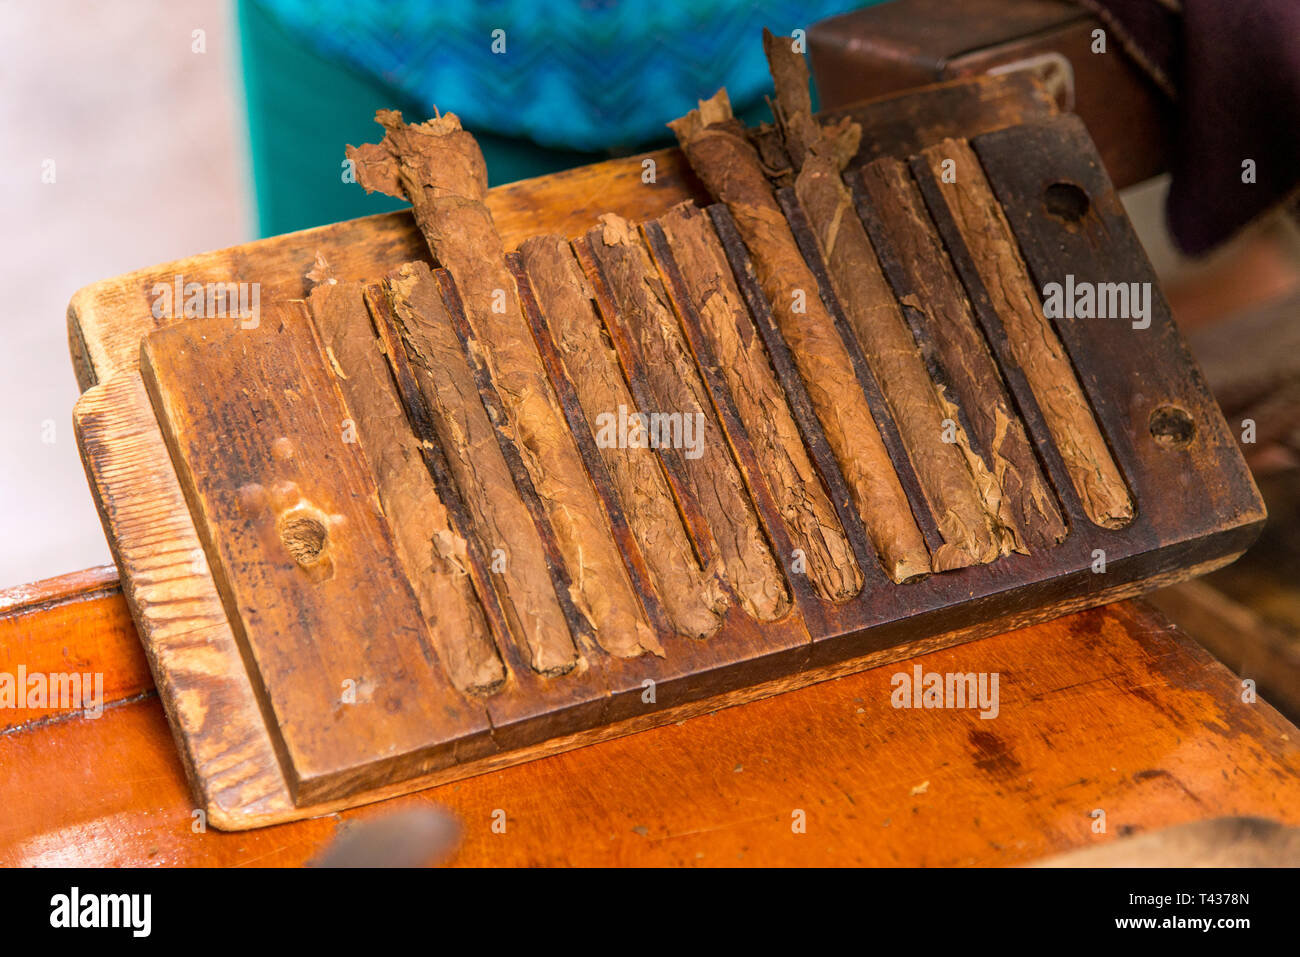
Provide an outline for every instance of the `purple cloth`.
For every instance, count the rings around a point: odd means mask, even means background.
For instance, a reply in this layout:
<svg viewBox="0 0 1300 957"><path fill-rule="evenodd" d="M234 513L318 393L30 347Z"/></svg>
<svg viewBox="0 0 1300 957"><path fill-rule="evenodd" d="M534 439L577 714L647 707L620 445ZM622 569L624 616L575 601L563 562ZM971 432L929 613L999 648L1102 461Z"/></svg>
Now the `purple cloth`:
<svg viewBox="0 0 1300 957"><path fill-rule="evenodd" d="M1300 0L1081 0L1101 16L1125 48L1169 96L1178 123L1171 161L1172 182L1166 211L1171 232L1181 249L1192 255L1207 253L1257 217L1292 199L1300 185ZM1253 159L1255 183L1243 182L1243 162Z"/></svg>

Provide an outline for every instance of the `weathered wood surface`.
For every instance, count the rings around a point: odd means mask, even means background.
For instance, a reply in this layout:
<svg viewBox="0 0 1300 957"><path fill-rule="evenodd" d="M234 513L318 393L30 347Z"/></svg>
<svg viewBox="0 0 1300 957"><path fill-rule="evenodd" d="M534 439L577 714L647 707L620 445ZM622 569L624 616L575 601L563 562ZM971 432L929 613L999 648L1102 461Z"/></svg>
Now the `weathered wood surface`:
<svg viewBox="0 0 1300 957"><path fill-rule="evenodd" d="M311 862L351 823L434 802L456 816L464 834L448 863L459 865L644 865L730 866L827 865L1015 865L1209 817L1244 814L1300 825L1300 732L1265 703L1244 704L1239 681L1174 627L1136 602L1109 606L920 657L904 666L871 670L362 809L250 832L195 831L195 805L158 699L151 694L140 653L118 648L113 635L132 636L129 606L104 573L88 593L59 582L50 592L0 604L0 671L13 671L27 647L56 642L86 669L105 672L106 686L118 687L100 720L72 717L0 735L0 863L6 865L287 866ZM917 665L927 672L995 671L1000 673L999 717L983 721L974 710L895 710L890 703L892 675ZM491 832L496 809L506 811L506 835ZM791 832L794 811L807 812L806 833ZM1092 832L1097 807L1106 811L1106 833Z"/></svg>
<svg viewBox="0 0 1300 957"><path fill-rule="evenodd" d="M608 326L629 397L640 408L656 408L654 381L666 365L690 372L691 400L671 399L714 415L727 465L740 471L732 488L750 499L760 535L781 561L793 601L784 617L760 624L735 601L715 634L702 642L664 624L648 562L627 518L628 498L616 488L590 430L577 383L519 259L507 256L481 205L481 181L461 182L454 223L476 236L487 263L453 261L472 288L465 304L450 273L417 263L365 291L371 319L450 525L464 540L468 572L507 672L501 685L476 688L492 731L481 755L458 754L455 766L357 793L330 792L331 802L289 807L285 782L270 788L225 826L249 827L391 796L891 660L1141 591L1230 561L1256 534L1263 514L1235 449L1222 445L1190 466L1221 471L1230 510L1178 515L1178 501L1148 512L1147 499L1169 494L1145 474L1180 436L1166 412L1156 433L1130 439L1134 458L1115 457L1139 504L1138 519L1122 529L1099 528L1087 519L1023 376L1007 373L1004 420L1031 435L1072 532L1062 543L894 585L885 575L816 411L834 416L837 404L856 402L883 445L882 470L901 479L901 507L933 550L942 545L899 431L840 304L814 236L785 197L792 231L762 171L741 156L754 188L747 242L760 244L782 228L783 261L800 271L802 292L807 309L819 311L825 335L813 345L841 350L844 388L831 391L806 363L809 347L800 329L808 314L770 303L760 288L761 273L726 207L707 210L739 296L752 314L740 329L771 368L865 580L852 598L828 601L785 566L794 538L736 397L732 394L667 238L647 223L648 259L634 230L638 267L612 283L589 238L573 246L591 283L577 311L594 321L593 297ZM635 597L621 608L643 608L664 654L620 658L616 644L630 633L606 630L604 643L573 600L584 559L561 547L554 496L544 493L556 473L534 459L553 424L570 436L576 464ZM541 558L536 590L556 596L581 660L566 674L572 646L558 641L559 669L537 668L539 646L509 620L510 587L493 583L485 560L500 532L484 519L496 502L476 473L480 452L496 455L496 487L516 507L515 527L529 531ZM1197 375L1176 343L1162 338L1125 350L1114 325L1083 323L1061 340L1085 379L1104 353L1113 402L1133 396L1139 369L1161 366L1164 402L1201 413ZM726 555L723 522L708 511L680 453L660 456L663 473L703 567ZM144 487L143 462L121 462L83 443L89 473L111 505L115 490ZM912 226L956 304L970 297L943 251L917 192ZM659 304L651 328L671 337L672 351L632 348L620 314L652 307L646 295ZM990 309L962 329L996 380L1007 351L988 353L981 336L997 342L998 316ZM1088 183L1101 231L1119 235L1126 226L1106 183ZM438 403L453 400L478 414L473 462L464 451L467 430L451 428ZM435 195L419 214L435 248L452 240ZM989 187L1042 195L1016 171L992 164ZM1025 136L1049 171L1061 166L1034 126L1011 132ZM1100 246L1077 253L1102 272L1127 266ZM444 342L438 349L412 335L418 314L432 319ZM1037 238L1050 246L1065 224L1051 218L1036 225ZM753 151L725 122L710 140ZM343 364L318 355L319 375L334 386ZM1132 427L1097 406L1103 435ZM421 275L426 298L421 306L404 284ZM913 168L902 165L897 180L910 191ZM1038 252L1026 245L1028 269L1040 267ZM435 378L459 375L443 396ZM376 511L383 502L383 488L370 489ZM499 289L504 311L489 307ZM376 447L362 435L362 455ZM590 537L567 535L570 547ZM821 409L808 396L821 389Z"/></svg>
<svg viewBox="0 0 1300 957"><path fill-rule="evenodd" d="M343 404L303 303L267 307L255 329L227 320L198 320L152 334L142 346L142 373L226 613L230 619L292 794L305 804L389 783L494 750L482 704L460 696L445 676L413 592L401 569L379 502L370 465L345 428L350 414ZM212 402L213 385L237 384L228 401Z"/></svg>
<svg viewBox="0 0 1300 957"><path fill-rule="evenodd" d="M1117 464L1137 503L1137 517L1129 527L1147 531L1122 537L1132 543L1170 540L1255 524L1264 518L1263 504L1237 444L1171 316L1152 267L1077 116L1063 116L977 137L971 141L994 193L1001 204L1038 290L1067 279L1092 285L1132 283L1149 299L1146 317L1060 318L1053 320ZM1054 477L1057 493L1070 493L1069 479Z"/></svg>

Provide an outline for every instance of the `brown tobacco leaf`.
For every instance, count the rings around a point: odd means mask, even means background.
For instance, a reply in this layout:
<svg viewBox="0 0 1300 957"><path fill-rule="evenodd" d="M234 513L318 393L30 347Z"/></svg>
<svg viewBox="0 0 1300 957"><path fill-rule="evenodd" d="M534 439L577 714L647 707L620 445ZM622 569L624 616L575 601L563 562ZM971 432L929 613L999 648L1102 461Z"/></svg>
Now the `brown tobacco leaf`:
<svg viewBox="0 0 1300 957"><path fill-rule="evenodd" d="M445 457L485 556L505 555L504 567L493 568L491 579L516 639L529 652L530 665L539 673L552 676L570 671L578 661L575 647L547 565L544 550L532 517L521 499L479 395L473 375L432 274L425 263L405 264L385 282L395 326L431 415Z"/></svg>
<svg viewBox="0 0 1300 957"><path fill-rule="evenodd" d="M659 221L700 319L700 324L723 373L758 460L794 542L807 555L807 572L817 594L828 601L844 601L858 594L864 581L850 544L805 447L781 387L735 283L720 244L704 212L689 201L673 208Z"/></svg>
<svg viewBox="0 0 1300 957"><path fill-rule="evenodd" d="M818 283L803 258L766 179L760 160L739 122L733 118L725 90L721 91L679 120L670 123L693 169L715 197L726 204L752 257L760 284L772 308L773 316L788 345L822 428L885 570L894 581L907 581L930 571L930 558L910 507L834 322L818 294Z"/></svg>
<svg viewBox="0 0 1300 957"><path fill-rule="evenodd" d="M627 443L627 447L599 442L602 415L621 418L620 408L630 417L640 412L625 381L615 352L593 306L593 293L567 241L560 235L532 237L519 246L522 259L566 375L573 384L631 529L648 566L656 590L677 632L696 639L713 634L719 628L727 602L713 575L701 570L655 451L646 444Z"/></svg>
<svg viewBox="0 0 1300 957"><path fill-rule="evenodd" d="M730 454L728 442L715 418L708 394L674 314L667 293L650 258L633 225L617 215L605 214L587 237L594 256L601 263L618 307L618 318L644 369L651 398L663 411L703 425L703 433L697 436L699 456L681 456L698 504L719 549L725 575L749 615L763 621L781 618L790 608L790 597L780 570L770 550L741 475Z"/></svg>
<svg viewBox="0 0 1300 957"><path fill-rule="evenodd" d="M372 326L359 283L338 283L331 279L314 287L309 299L310 310L354 421L356 436L376 477L381 506L392 531L398 557L414 590L440 658L453 684L461 691L490 692L505 680L504 670L468 574L465 541L452 530L447 511L424 464L418 442L410 428Z"/></svg>
<svg viewBox="0 0 1300 957"><path fill-rule="evenodd" d="M591 622L599 645L617 657L634 657L646 652L662 653L633 588L605 514L546 375L545 369L521 307L515 281L506 263L503 245L484 200L487 189L486 167L476 141L450 112L422 124L406 125L398 112L382 111L376 116L387 132L381 143L347 151L356 164L357 180L366 188L406 197L412 203L414 217L434 255L455 280L470 328L484 348L484 359L507 416L509 428L535 488L543 502L571 580L574 603Z"/></svg>
<svg viewBox="0 0 1300 957"><path fill-rule="evenodd" d="M1071 363L1050 321L1045 317L1039 297L1002 210L971 147L963 140L947 139L923 151L923 155L936 177L954 222L969 251L995 309L1006 329L1008 343L1033 392L1087 515L1096 524L1108 528L1124 527L1135 515L1130 494L1103 437ZM943 182L940 172L944 161L952 162L953 182Z"/></svg>
<svg viewBox="0 0 1300 957"><path fill-rule="evenodd" d="M835 294L888 403L920 485L944 542L932 557L935 572L996 560L1012 545L1012 536L999 534L997 501L985 500L1002 498L995 482L985 481L987 470L977 456L969 455L969 438L959 427L952 443L942 441L942 422L961 420L931 378L884 274L840 172L857 148L861 128L823 127L812 114L806 63L787 37L774 37L765 31L764 44L778 95L773 109L797 172L794 189L820 249Z"/></svg>

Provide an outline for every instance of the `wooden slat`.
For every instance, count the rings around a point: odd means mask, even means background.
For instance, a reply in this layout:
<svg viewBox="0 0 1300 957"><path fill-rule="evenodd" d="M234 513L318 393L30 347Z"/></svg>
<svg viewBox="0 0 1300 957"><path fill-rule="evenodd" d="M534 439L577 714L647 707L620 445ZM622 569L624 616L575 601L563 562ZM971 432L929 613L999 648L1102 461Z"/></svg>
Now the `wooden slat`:
<svg viewBox="0 0 1300 957"><path fill-rule="evenodd" d="M225 606L295 800L306 802L345 795L494 749L483 707L459 696L443 673L410 586L402 574L367 465L356 444L343 441L348 411L336 390L303 304L265 308L256 329L221 320L186 323L148 337L142 349L142 371ZM239 383L241 400L212 403L210 391L215 384Z"/></svg>
<svg viewBox="0 0 1300 957"><path fill-rule="evenodd" d="M1263 506L1237 445L1174 323L1153 270L1082 125L1076 117L1066 116L974 138L972 143L1039 290L1073 276L1076 283L1146 283L1150 298L1149 327L1136 329L1130 319L1053 319L1119 467L1135 493L1138 515L1156 543L1253 527L1263 522ZM1049 205L1048 187L1062 183L1055 194L1081 197L1077 206ZM1127 539L1135 547L1145 536L1133 535Z"/></svg>
<svg viewBox="0 0 1300 957"><path fill-rule="evenodd" d="M123 578L124 596L139 629L139 636L178 743L182 763L199 803L215 827L234 827L241 816L282 814L293 808L260 707L246 675L236 639L220 600L205 555L144 386L137 375L122 375L91 389L77 403L74 420L90 486ZM106 671L113 662L91 655L90 660Z"/></svg>
<svg viewBox="0 0 1300 957"><path fill-rule="evenodd" d="M97 721L76 720L0 737L0 864L7 866L291 866L311 861L348 825L434 802L454 814L464 830L449 864L464 866L907 866L1016 865L1077 848L1103 847L1119 838L1217 814L1252 815L1300 826L1300 733L1266 703L1242 703L1239 681L1168 622L1135 602L1088 612L769 698L365 808L237 834L194 830L193 803L161 708L153 698L114 709ZM892 674L917 665L927 672L1000 672L1000 717L983 721L971 710L896 710L890 704ZM112 608L96 615L129 623L125 603L115 595L94 600ZM1106 809L1107 833L1094 834L1090 812ZM793 810L806 811L807 832L792 832ZM492 832L496 809L506 813L506 834Z"/></svg>

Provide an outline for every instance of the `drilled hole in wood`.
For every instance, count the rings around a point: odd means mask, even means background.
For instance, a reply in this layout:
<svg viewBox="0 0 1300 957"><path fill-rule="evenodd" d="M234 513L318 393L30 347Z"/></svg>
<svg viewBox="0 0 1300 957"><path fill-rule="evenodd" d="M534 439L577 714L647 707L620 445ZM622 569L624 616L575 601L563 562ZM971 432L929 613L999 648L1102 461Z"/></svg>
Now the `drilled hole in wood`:
<svg viewBox="0 0 1300 957"><path fill-rule="evenodd" d="M1076 184L1061 181L1050 184L1044 192L1043 200L1045 208L1049 215L1068 223L1076 223L1086 215L1090 207L1090 201L1086 192Z"/></svg>
<svg viewBox="0 0 1300 957"><path fill-rule="evenodd" d="M1155 408L1149 418L1149 431L1157 444L1167 448L1183 448L1190 444L1195 434L1195 423L1188 412L1175 406L1166 405Z"/></svg>
<svg viewBox="0 0 1300 957"><path fill-rule="evenodd" d="M320 519L308 513L298 512L284 516L279 523L279 532L283 543L294 559L300 566L307 568L319 564L324 556L328 538L328 533L325 525Z"/></svg>

